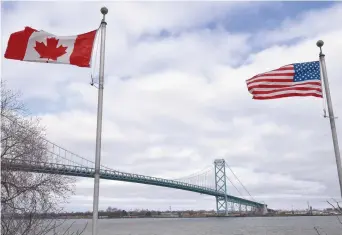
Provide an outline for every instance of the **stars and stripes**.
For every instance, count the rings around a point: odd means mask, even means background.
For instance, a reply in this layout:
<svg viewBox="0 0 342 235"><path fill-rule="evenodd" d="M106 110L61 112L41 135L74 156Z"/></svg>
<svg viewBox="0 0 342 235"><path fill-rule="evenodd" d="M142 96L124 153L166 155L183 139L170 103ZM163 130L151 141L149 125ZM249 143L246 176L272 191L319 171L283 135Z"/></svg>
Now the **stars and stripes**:
<svg viewBox="0 0 342 235"><path fill-rule="evenodd" d="M322 98L322 88L320 72L320 65L318 60L313 62L297 63L284 66L274 70L257 75L251 78L246 81L248 90L253 96L253 99L274 99L287 97L300 96L312 96Z"/></svg>

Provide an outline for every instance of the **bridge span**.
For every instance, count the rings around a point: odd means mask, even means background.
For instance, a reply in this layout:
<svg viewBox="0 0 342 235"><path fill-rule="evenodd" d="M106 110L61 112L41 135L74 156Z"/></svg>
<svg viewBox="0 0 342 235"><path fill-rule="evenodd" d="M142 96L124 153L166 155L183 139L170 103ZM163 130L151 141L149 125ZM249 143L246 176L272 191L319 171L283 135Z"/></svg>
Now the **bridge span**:
<svg viewBox="0 0 342 235"><path fill-rule="evenodd" d="M212 196L216 197L217 203L217 209L218 213L224 212L228 206L227 203L242 205L261 212L266 206L265 204L237 197L224 193L225 191L219 188L219 184L216 183L216 188L214 189L184 182L173 180L154 177L131 173L129 173L113 170L109 168L103 167L100 171L100 177L103 179L121 181L164 187L189 191ZM1 166L3 170L25 171L41 173L65 175L70 176L93 178L95 170L94 167L90 167L73 164L63 164L51 162L39 162L17 159L1 159Z"/></svg>

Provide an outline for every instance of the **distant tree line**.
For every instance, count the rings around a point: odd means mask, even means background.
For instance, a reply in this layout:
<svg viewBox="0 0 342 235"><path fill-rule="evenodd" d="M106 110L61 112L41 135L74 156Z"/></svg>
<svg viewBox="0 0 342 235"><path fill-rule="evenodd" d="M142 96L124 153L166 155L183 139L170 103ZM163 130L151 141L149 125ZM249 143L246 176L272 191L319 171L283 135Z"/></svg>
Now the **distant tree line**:
<svg viewBox="0 0 342 235"><path fill-rule="evenodd" d="M169 213L172 212L173 214L177 214L180 216L185 213L191 216L194 215L201 213L210 212L214 212L213 210L209 211L204 210L200 210L194 211L195 210L171 211L162 211L148 210L144 209L140 210L137 209L128 211L116 208L109 207L105 210L99 210L98 214L101 219L101 217L112 218L122 218L131 216L138 217L146 217L161 216L165 213ZM87 211L85 212L66 212L54 213L56 212L50 213L44 213L37 215L38 217L43 218L90 218L92 217L92 213L91 211Z"/></svg>

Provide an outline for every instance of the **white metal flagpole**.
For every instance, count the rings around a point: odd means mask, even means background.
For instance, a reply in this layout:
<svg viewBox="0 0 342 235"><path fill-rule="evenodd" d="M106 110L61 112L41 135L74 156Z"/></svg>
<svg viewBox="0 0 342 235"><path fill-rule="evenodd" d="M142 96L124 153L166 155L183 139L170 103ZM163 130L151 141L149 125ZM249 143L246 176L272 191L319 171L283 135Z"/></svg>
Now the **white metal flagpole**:
<svg viewBox="0 0 342 235"><path fill-rule="evenodd" d="M105 16L108 12L108 9L105 7L101 7L101 13L103 14L103 18L101 22L101 36L100 57L99 80L98 95L98 99L97 122L96 140L95 163L94 185L93 206L93 215L92 234L97 235L98 224L98 214L99 194L100 172L101 145L102 123L103 101L104 77L104 70L105 48L106 26Z"/></svg>
<svg viewBox="0 0 342 235"><path fill-rule="evenodd" d="M340 153L336 128L335 119L334 115L333 110L330 92L327 73L325 61L325 56L322 52L322 47L325 43L321 40L320 40L315 44L320 48L320 52L319 56L321 68L322 69L323 81L325 89L327 103L328 109L328 115L330 122L331 129L333 142L336 161L338 175L340 188L341 197L342 199L342 169L341 162Z"/></svg>

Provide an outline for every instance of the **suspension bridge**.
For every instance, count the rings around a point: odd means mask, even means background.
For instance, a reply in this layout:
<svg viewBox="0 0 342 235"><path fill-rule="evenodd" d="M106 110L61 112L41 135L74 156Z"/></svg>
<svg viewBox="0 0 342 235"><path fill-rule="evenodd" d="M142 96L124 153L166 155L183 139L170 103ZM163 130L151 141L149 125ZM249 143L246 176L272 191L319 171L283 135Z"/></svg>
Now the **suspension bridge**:
<svg viewBox="0 0 342 235"><path fill-rule="evenodd" d="M218 159L214 161L214 165L194 174L184 177L176 179L166 179L132 173L123 172L101 165L100 174L101 179L121 181L158 186L188 191L212 196L216 198L216 210L218 214L228 215L231 212L250 212L259 214L263 214L267 213L267 205L256 201L244 186L225 161L224 159ZM39 152L42 157L38 158L23 157L5 157L1 159L1 164L2 170L23 171L51 174L55 174L78 177L94 178L95 168L95 163L53 143L47 139L43 139L44 145L44 149ZM244 198L242 194L227 174L226 169L230 170L239 183L248 194L250 199ZM229 181L241 196L234 196L228 193L228 183Z"/></svg>

